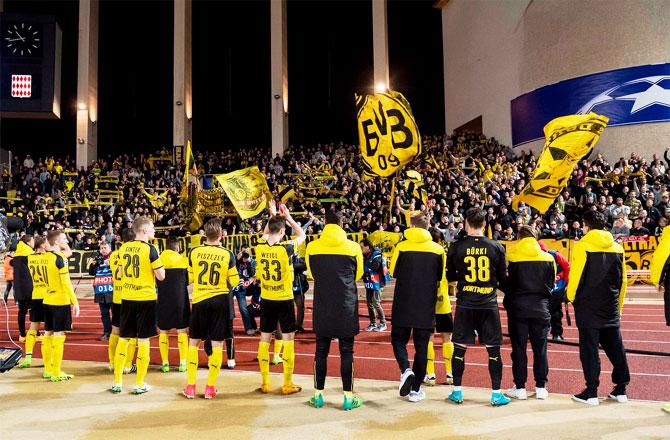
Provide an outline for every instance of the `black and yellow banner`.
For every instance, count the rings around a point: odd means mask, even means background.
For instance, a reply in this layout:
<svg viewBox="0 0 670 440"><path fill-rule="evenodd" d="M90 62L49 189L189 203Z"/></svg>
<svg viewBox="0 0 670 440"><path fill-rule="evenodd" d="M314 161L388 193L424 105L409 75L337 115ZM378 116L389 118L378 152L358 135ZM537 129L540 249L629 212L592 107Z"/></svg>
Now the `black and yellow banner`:
<svg viewBox="0 0 670 440"><path fill-rule="evenodd" d="M609 121L607 117L591 113L585 115L575 115L559 117L549 122L544 128L546 141L531 180L520 194L513 199L512 206L514 212L518 210L520 201L535 208L541 213L545 213L565 187L576 164L590 153Z"/></svg>
<svg viewBox="0 0 670 440"><path fill-rule="evenodd" d="M401 93L394 91L363 96L356 95L356 102L360 148L362 160L366 169L364 173L386 177L392 175L416 156L420 154L422 150L420 134L409 104Z"/></svg>
<svg viewBox="0 0 670 440"><path fill-rule="evenodd" d="M272 199L265 177L256 166L251 167L224 174L215 175L217 180L233 204L239 215L243 219L251 218L257 215L266 208L268 201Z"/></svg>

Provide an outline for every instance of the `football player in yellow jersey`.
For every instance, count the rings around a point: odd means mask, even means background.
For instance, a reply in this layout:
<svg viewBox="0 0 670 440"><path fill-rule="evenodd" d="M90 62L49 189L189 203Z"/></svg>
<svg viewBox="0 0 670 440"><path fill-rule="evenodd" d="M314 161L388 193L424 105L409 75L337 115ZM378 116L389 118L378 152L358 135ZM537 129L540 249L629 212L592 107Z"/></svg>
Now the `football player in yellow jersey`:
<svg viewBox="0 0 670 440"><path fill-rule="evenodd" d="M193 274L192 310L189 328L189 346L187 356L187 385L183 391L183 395L188 398L194 398L196 393L196 376L198 365L198 353L200 341L211 339L212 353L209 357L209 372L204 394L204 399L210 399L216 396L217 391L215 387L216 381L222 362L223 341L232 337L232 329L229 322L230 303L229 298L230 290L240 283L234 256L229 250L221 246L222 231L221 220L216 218L208 221L203 228L207 240L206 244L193 248L189 253L189 267Z"/></svg>
<svg viewBox="0 0 670 440"><path fill-rule="evenodd" d="M118 249L111 252L109 259L113 278L112 321L112 331L109 338L108 350L109 366L110 371L114 372L114 360L117 346L119 339L119 332L121 312L122 292L122 271ZM129 342L124 373L136 371L136 367L132 363L134 356L136 340L132 340ZM122 231L121 237L123 242L128 242L135 239L135 235L132 229L128 228Z"/></svg>
<svg viewBox="0 0 670 440"><path fill-rule="evenodd" d="M73 378L74 376L64 373L61 369L64 350L65 332L70 331L72 326L72 316L71 305L73 306L75 317L79 317L80 310L69 275L68 260L65 253L71 253L65 233L61 231L49 231L46 236L49 247L49 252L45 253L45 261L43 267L39 268L42 274L46 276L47 291L43 303L45 307L45 335L43 344L51 348L51 353L47 350L44 356L45 368L45 376L49 377L52 382L56 382Z"/></svg>
<svg viewBox="0 0 670 440"><path fill-rule="evenodd" d="M148 392L151 388L144 380L146 376L150 359L150 338L157 335L156 320L156 280L162 281L165 277L165 271L158 252L154 246L148 242L154 238L155 230L152 220L147 217L138 217L133 223L132 228L135 234L135 240L124 243L118 250L120 269L122 273L122 298L119 337L114 362L114 383L111 389L112 393L120 393L122 389L122 374L126 360L128 345L132 337L137 339L138 346L136 383L133 389L133 394L142 394Z"/></svg>
<svg viewBox="0 0 670 440"><path fill-rule="evenodd" d="M177 237L169 237L166 242L166 248L161 254L161 260L165 266L166 276L158 285L157 320L159 331L159 349L161 357L161 371L165 373L170 372L169 361L169 341L168 330L176 328L178 336L178 348L180 361L178 371L185 372L187 367L186 358L188 346L188 330L190 314L188 287L191 278L187 258L179 253L181 243Z"/></svg>
<svg viewBox="0 0 670 440"><path fill-rule="evenodd" d="M280 205L278 214L276 215L274 201L270 205L271 216L265 228L263 237L255 248L255 255L258 263L257 270L257 277L260 281L261 293L261 321L260 325L261 335L258 351L258 358L262 380L260 391L267 394L270 390L269 375L269 346L272 333L279 325L282 333L283 345L283 359L284 381L281 393L286 395L300 392L302 388L292 383L292 378L295 360L294 343L294 334L296 326L295 312L293 296L293 282L294 272L291 263L291 258L296 247L303 243L306 237L300 225L294 221L285 205ZM282 241L285 235L286 222L290 225L296 238L292 240Z"/></svg>
<svg viewBox="0 0 670 440"><path fill-rule="evenodd" d="M39 328L40 322L44 322L44 310L43 301L47 288L45 276L41 271L43 265L44 253L47 251L48 245L45 238L37 235L34 239L34 249L36 253L31 254L27 256L28 268L32 282L32 297L30 311L30 328L26 335L25 350L25 356L23 360L19 365L19 368L26 368L32 365L32 356ZM44 340L41 348L42 354L42 358L45 359L44 352L50 348L44 346Z"/></svg>
<svg viewBox="0 0 670 440"><path fill-rule="evenodd" d="M435 314L436 324L435 331L442 335L442 350L446 373L446 385L453 385L452 362L454 347L451 341L451 335L453 331L453 322L452 311L448 291L448 280L443 276L438 289L438 297L435 309ZM424 382L430 386L434 386L436 382L435 363L434 335L432 335L428 346L428 360ZM444 240L444 236L441 230L435 227L430 227L429 231L432 237L433 241L439 244L443 244Z"/></svg>

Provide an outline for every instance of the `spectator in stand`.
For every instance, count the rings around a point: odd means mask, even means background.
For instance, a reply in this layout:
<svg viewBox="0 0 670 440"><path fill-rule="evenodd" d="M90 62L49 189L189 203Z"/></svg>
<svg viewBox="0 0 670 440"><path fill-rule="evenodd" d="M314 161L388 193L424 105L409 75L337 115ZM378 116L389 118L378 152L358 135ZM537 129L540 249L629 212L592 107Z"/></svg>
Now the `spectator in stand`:
<svg viewBox="0 0 670 440"><path fill-rule="evenodd" d="M650 233L648 229L642 226L642 221L639 217L633 221L635 222L634 223L633 228L630 229L630 233L628 234L631 236L648 236Z"/></svg>
<svg viewBox="0 0 670 440"><path fill-rule="evenodd" d="M614 226L611 230L611 234L612 234L615 240L619 240L620 238L624 238L630 236L630 231L628 227L621 218L617 218L614 222Z"/></svg>
<svg viewBox="0 0 670 440"><path fill-rule="evenodd" d="M579 240L583 235L583 231L580 225L579 221L574 221L570 230L568 234L568 238L576 240Z"/></svg>
<svg viewBox="0 0 670 440"><path fill-rule="evenodd" d="M654 231L654 235L658 237L662 234L663 230L668 224L668 219L664 217L663 217L659 219L659 222Z"/></svg>
<svg viewBox="0 0 670 440"><path fill-rule="evenodd" d="M561 230L557 225L556 221L555 220L550 222L549 227L545 228L542 229L542 238L549 239L560 239L562 236Z"/></svg>

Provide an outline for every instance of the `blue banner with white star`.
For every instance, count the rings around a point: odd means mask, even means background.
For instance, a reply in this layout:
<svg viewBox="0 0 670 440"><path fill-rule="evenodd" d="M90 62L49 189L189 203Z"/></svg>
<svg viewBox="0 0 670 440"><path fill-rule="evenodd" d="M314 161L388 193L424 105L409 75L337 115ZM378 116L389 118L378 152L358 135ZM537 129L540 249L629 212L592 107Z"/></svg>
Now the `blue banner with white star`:
<svg viewBox="0 0 670 440"><path fill-rule="evenodd" d="M670 63L639 66L597 73L567 80L543 87L515 98L511 103L512 140L514 146L544 138L543 127L554 118L565 115L595 113L607 116L609 120L608 127L623 125L670 121Z"/></svg>

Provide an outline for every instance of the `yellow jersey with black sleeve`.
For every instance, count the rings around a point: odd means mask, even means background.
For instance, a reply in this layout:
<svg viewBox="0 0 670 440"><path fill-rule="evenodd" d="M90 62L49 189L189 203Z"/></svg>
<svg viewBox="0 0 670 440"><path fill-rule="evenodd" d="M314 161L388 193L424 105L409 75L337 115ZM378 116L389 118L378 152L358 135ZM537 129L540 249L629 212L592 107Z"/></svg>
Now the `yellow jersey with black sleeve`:
<svg viewBox="0 0 670 440"><path fill-rule="evenodd" d="M435 309L435 315L447 314L452 313L452 310L448 293L448 282L446 278L447 277L443 277L439 284L437 301Z"/></svg>
<svg viewBox="0 0 670 440"><path fill-rule="evenodd" d="M285 300L290 300L294 298L292 289L294 276L294 272L290 257L295 253L295 242L292 240L281 242L270 245L266 240L261 238L258 244L254 249L257 263L257 268L256 277L260 280L261 294L262 299L278 301Z"/></svg>
<svg viewBox="0 0 670 440"><path fill-rule="evenodd" d="M62 253L53 251L42 254L46 256L47 291L43 303L46 305L59 306L74 305L78 304L70 278L68 260Z"/></svg>
<svg viewBox="0 0 670 440"><path fill-rule="evenodd" d="M32 281L33 290L32 291L32 299L37 300L44 299L47 293L47 288L49 280L48 275L47 266L50 260L46 253L35 253L27 256L28 266L29 271Z"/></svg>
<svg viewBox="0 0 670 440"><path fill-rule="evenodd" d="M111 252L109 259L110 263L110 268L112 273L113 289L113 304L121 304L123 296L122 295L122 284L123 280L122 275L122 270L118 268L120 268L120 258L118 250L116 250Z"/></svg>
<svg viewBox="0 0 670 440"><path fill-rule="evenodd" d="M164 267L159 254L154 245L138 240L134 240L122 244L118 251L122 275L122 299L136 301L153 301L157 300L156 282L154 270Z"/></svg>
<svg viewBox="0 0 670 440"><path fill-rule="evenodd" d="M228 295L231 289L239 284L239 279L234 255L227 249L219 245L211 245L205 244L191 249L188 259L188 264L193 276L193 282L192 303L195 304L204 300L220 295Z"/></svg>

